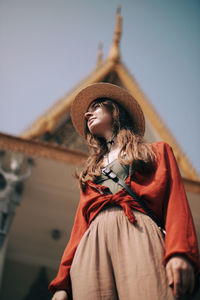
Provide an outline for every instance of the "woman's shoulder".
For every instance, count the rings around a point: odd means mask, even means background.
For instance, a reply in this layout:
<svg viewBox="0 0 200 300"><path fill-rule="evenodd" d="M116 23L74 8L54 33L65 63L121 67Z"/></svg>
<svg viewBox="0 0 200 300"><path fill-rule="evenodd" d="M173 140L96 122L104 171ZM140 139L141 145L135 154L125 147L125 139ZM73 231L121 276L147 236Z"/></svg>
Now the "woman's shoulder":
<svg viewBox="0 0 200 300"><path fill-rule="evenodd" d="M171 151L172 147L166 142L162 141L156 141L158 142L153 142L148 144L153 148L157 149L158 151L162 151L166 149L170 149Z"/></svg>
<svg viewBox="0 0 200 300"><path fill-rule="evenodd" d="M167 142L163 141L156 141L158 142L149 143L149 144L152 148L156 155L158 160L162 158L164 159L168 156L171 155L169 156L173 155L173 149Z"/></svg>

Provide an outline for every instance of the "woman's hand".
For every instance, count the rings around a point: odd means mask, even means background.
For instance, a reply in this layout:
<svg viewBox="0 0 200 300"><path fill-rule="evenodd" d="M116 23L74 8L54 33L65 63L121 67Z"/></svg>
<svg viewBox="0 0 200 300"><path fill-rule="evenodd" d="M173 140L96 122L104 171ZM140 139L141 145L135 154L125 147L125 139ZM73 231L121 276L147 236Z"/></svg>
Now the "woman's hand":
<svg viewBox="0 0 200 300"><path fill-rule="evenodd" d="M194 285L194 271L193 267L189 261L184 257L180 255L181 256L177 255L170 258L166 265L166 269L169 286L173 287L173 292L176 298L187 293L191 293L193 291Z"/></svg>
<svg viewBox="0 0 200 300"><path fill-rule="evenodd" d="M66 292L67 291L61 290L59 291L57 291L54 295L52 299L53 300L68 300L68 296Z"/></svg>

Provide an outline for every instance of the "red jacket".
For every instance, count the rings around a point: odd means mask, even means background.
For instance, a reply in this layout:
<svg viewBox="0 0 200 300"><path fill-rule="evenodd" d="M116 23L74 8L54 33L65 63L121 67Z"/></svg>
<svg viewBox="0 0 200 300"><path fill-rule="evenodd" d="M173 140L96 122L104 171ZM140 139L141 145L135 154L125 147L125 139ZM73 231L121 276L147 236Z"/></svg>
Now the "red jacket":
<svg viewBox="0 0 200 300"><path fill-rule="evenodd" d="M196 272L199 270L199 254L196 235L193 220L186 196L181 176L171 147L166 142L158 142L151 145L157 148L158 156L155 170L147 176L141 174L137 172L127 178L126 183L131 185L131 187L153 212L163 223L166 229L165 246L166 250L163 263L165 264L170 257L175 254L185 254L195 268ZM66 290L69 295L71 295L71 285L69 273L73 258L80 240L92 221L98 213L106 204L119 205L124 209L125 214L132 224L136 221L131 208L144 212L127 192L124 188L114 194L110 194L106 193L107 187L88 181L85 192L81 191L81 196L74 223L70 239L62 257L61 262L57 276L49 285L49 290L53 293L57 290Z"/></svg>

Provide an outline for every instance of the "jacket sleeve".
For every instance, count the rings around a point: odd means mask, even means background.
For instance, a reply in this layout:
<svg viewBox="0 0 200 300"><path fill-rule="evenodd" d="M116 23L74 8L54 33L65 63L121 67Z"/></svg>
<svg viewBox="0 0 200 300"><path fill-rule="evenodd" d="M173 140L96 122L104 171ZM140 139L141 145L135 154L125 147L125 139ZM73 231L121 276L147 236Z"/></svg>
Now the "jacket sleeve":
<svg viewBox="0 0 200 300"><path fill-rule="evenodd" d="M197 239L193 220L191 212L186 195L181 175L172 149L169 145L165 143L164 151L164 155L166 162L166 168L168 184L167 183L168 191L168 201L166 209L166 217L165 222L166 234L165 243L166 251L164 259L165 265L169 258L175 254L181 254L186 256L193 265L197 273L199 270L199 255Z"/></svg>
<svg viewBox="0 0 200 300"><path fill-rule="evenodd" d="M52 280L48 288L51 293L54 293L59 290L64 290L68 293L69 299L71 299L71 292L70 269L71 265L78 245L83 235L84 234L88 227L87 223L82 213L82 207L81 202L80 200L75 217L74 223L71 234L70 239L64 251L59 268L56 278Z"/></svg>

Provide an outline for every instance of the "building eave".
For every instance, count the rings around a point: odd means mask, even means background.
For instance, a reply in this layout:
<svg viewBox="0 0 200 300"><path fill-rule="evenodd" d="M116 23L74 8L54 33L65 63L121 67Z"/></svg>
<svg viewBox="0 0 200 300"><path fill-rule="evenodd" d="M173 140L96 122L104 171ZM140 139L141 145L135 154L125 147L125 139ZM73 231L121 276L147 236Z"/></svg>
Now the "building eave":
<svg viewBox="0 0 200 300"><path fill-rule="evenodd" d="M72 150L55 145L49 145L49 143L43 142L34 141L6 134L0 133L0 148L7 151L9 150L11 151L24 153L25 155L32 156L42 157L59 161L80 166L82 165L84 160L87 158L87 154L78 151Z"/></svg>
<svg viewBox="0 0 200 300"><path fill-rule="evenodd" d="M183 178L183 181L185 189L187 192L191 192L197 194L199 194L200 196L200 181L193 180L185 178ZM200 201L200 198L199 199Z"/></svg>

